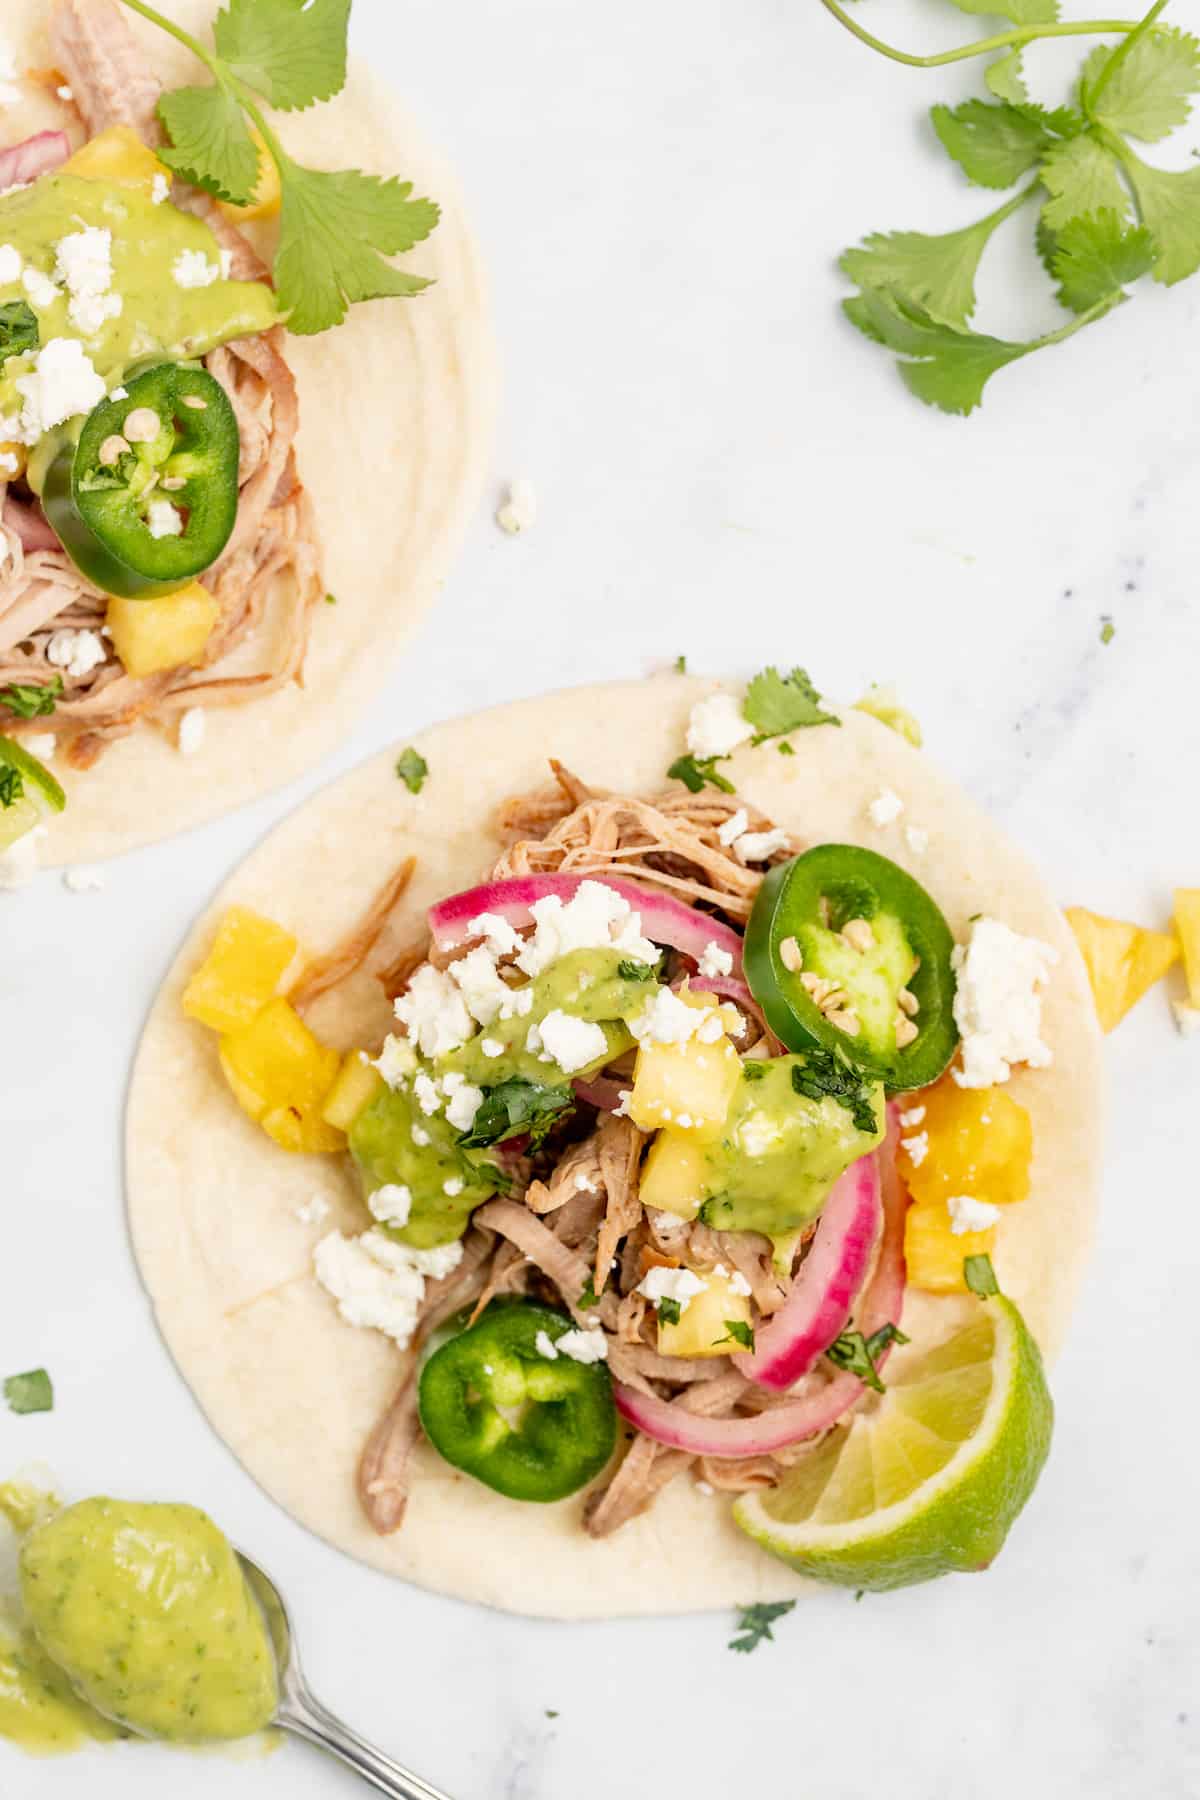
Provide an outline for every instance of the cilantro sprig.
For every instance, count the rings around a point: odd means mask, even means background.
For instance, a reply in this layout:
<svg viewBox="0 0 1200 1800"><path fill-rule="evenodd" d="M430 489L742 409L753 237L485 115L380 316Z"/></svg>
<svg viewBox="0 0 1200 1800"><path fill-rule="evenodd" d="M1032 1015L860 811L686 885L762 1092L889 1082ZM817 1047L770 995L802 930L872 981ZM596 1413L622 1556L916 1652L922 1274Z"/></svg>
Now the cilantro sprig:
<svg viewBox="0 0 1200 1800"><path fill-rule="evenodd" d="M570 1088L552 1087L514 1077L484 1090L484 1099L477 1112L471 1130L460 1141L464 1147L486 1147L517 1135L528 1134L531 1147L537 1148L556 1124L572 1110L575 1099Z"/></svg>
<svg viewBox="0 0 1200 1800"><path fill-rule="evenodd" d="M14 683L0 689L0 705L4 706L15 716L26 720L43 716L50 716L55 712L57 700L62 696L64 689L63 677L57 673L48 684L26 684Z"/></svg>
<svg viewBox="0 0 1200 1800"><path fill-rule="evenodd" d="M990 98L933 107L931 117L936 139L972 185L995 191L1016 188L1016 193L971 225L943 234L906 231L873 234L843 254L840 265L859 290L842 304L847 317L867 337L893 352L906 385L918 398L948 413L967 415L980 404L991 376L1018 360L1067 340L1126 302L1131 286L1146 276L1170 286L1200 271L1200 167L1165 171L1146 162L1131 143L1157 144L1187 121L1200 86L1200 39L1159 19L1169 0L1155 0L1141 21L1057 21L1057 0L997 0L985 8L1013 21L1014 29L924 58L898 51L862 28L836 0L822 0L827 9L869 47L910 66L931 67L999 51L984 73ZM974 329L977 271L996 232L1027 207L1037 207L1036 247L1068 318L1060 328L1027 339L1007 340ZM1024 49L1042 39L1117 34L1120 41L1091 48L1073 85L1072 104L1048 107L1031 98L1023 62ZM985 10L978 0L952 0L965 13Z"/></svg>
<svg viewBox="0 0 1200 1800"><path fill-rule="evenodd" d="M281 189L280 233L273 271L279 303L292 333L310 336L342 323L351 304L387 296L410 297L430 284L387 261L428 237L439 219L435 202L414 196L410 182L351 171L308 170L289 156L263 112L263 103L282 111L299 111L334 97L346 85L349 0L232 0L215 16L212 51L142 0L122 0L125 5L184 44L213 75L211 86L186 86L162 95L157 111L171 141L158 155L181 178L228 203L247 205L259 184L261 145L278 170Z"/></svg>
<svg viewBox="0 0 1200 1800"><path fill-rule="evenodd" d="M910 1341L894 1324L887 1322L867 1338L859 1329L847 1328L831 1343L825 1353L827 1359L840 1369L854 1374L868 1387L879 1394L885 1391L884 1384L878 1373L877 1362L884 1350L894 1343L904 1344Z"/></svg>
<svg viewBox="0 0 1200 1800"><path fill-rule="evenodd" d="M756 1603L737 1608L736 1630L738 1634L728 1644L728 1649L741 1654L749 1654L765 1641L774 1641L773 1624L793 1610L797 1602L792 1600L778 1603Z"/></svg>

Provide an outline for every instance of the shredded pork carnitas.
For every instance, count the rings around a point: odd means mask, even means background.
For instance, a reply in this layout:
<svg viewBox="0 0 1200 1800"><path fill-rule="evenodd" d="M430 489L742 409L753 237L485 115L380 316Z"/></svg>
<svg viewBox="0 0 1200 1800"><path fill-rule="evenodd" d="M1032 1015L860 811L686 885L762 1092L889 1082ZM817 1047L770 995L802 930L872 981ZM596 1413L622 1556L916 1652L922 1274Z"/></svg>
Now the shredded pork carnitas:
<svg viewBox="0 0 1200 1800"><path fill-rule="evenodd" d="M791 1281L774 1267L769 1239L750 1232L724 1232L647 1211L639 1197L639 1168L648 1139L629 1119L580 1102L571 1124L506 1166L512 1190L476 1208L459 1268L428 1290L392 1403L370 1438L359 1470L359 1493L366 1515L379 1533L395 1531L403 1520L412 1451L418 1442L417 1371L421 1347L444 1320L465 1306L478 1313L496 1294L530 1294L569 1312L578 1327L603 1327L611 1373L625 1385L715 1418L760 1413L774 1399L741 1376L727 1356L686 1359L659 1354L655 1308L637 1289L649 1263L658 1259L738 1273L749 1286L756 1322L779 1310ZM595 793L554 763L554 786L508 802L498 823L510 845L491 873L496 878L530 872L617 873L740 926L747 917L764 871L745 867L718 834L736 807L723 796L674 791L651 800ZM619 1468L585 1503L584 1524L592 1536L605 1536L647 1509L666 1484L688 1468L712 1486L736 1492L771 1483L809 1446L738 1460L696 1458L631 1431ZM407 866L378 897L361 925L325 962L340 980L368 969L393 998L426 959L445 965L427 939L398 948L387 939L387 913L409 879ZM745 1010L742 1054L766 1053L758 1019ZM771 822L750 809L750 829L764 831ZM599 1301L580 1305L589 1283Z"/></svg>
<svg viewBox="0 0 1200 1800"><path fill-rule="evenodd" d="M30 517L26 498L0 477L0 685L64 683L52 724L70 766L92 767L108 745L144 722L166 726L186 709L242 703L265 695L301 677L314 603L321 597L321 556L311 501L297 476L294 446L299 421L295 382L283 354L283 332L278 328L260 337L239 340L209 354L204 364L230 396L241 433L239 513L234 533L220 560L203 578L221 611L200 666L188 665L139 679L126 673L104 631L107 598L83 578L58 546L37 547L23 525ZM50 24L51 49L90 137L114 125L129 126L152 148L162 142L156 109L160 86L115 0L59 0ZM237 279L266 280L267 272L248 243L207 196L176 183L172 201L202 216L232 259L231 272ZM56 632L83 630L98 634L106 652L102 661L80 675L52 661L48 648ZM45 719L26 721L4 716L0 730L11 735L46 730Z"/></svg>

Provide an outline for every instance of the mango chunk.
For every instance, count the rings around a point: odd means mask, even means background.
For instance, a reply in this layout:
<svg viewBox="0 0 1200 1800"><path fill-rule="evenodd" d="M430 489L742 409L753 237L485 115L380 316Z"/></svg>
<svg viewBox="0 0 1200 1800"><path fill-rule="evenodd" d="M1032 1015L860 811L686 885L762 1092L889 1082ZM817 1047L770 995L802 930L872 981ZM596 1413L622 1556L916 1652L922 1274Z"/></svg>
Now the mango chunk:
<svg viewBox="0 0 1200 1800"><path fill-rule="evenodd" d="M952 1221L945 1200L934 1204L912 1206L906 1215L904 1252L908 1281L917 1287L935 1293L967 1292L963 1269L964 1259L981 1254L992 1255L997 1228L957 1234L951 1230Z"/></svg>
<svg viewBox="0 0 1200 1800"><path fill-rule="evenodd" d="M137 188L152 197L156 177L161 176L169 183L174 181L172 173L152 152L133 129L127 126L114 126L93 137L71 156L63 166L62 172L89 180L102 181L113 185Z"/></svg>
<svg viewBox="0 0 1200 1800"><path fill-rule="evenodd" d="M281 926L243 906L231 906L222 918L212 949L188 982L181 1001L185 1014L221 1033L244 1030L275 995L283 975L295 956L298 940Z"/></svg>
<svg viewBox="0 0 1200 1800"><path fill-rule="evenodd" d="M321 1115L326 1123L342 1131L347 1131L359 1113L375 1096L384 1083L377 1068L358 1051L350 1051L344 1059L340 1071L326 1099Z"/></svg>
<svg viewBox="0 0 1200 1800"><path fill-rule="evenodd" d="M721 1134L741 1072L740 1058L724 1029L726 1021L715 996L684 991L677 997L695 1009L709 1013L722 1028L712 1043L695 1034L681 1043L647 1042L639 1049L628 1111L637 1128L648 1131L669 1127L700 1142L712 1142Z"/></svg>
<svg viewBox="0 0 1200 1800"><path fill-rule="evenodd" d="M1181 945L1188 991L1188 1000L1193 1008L1200 1008L1200 888L1175 889L1174 898L1174 923Z"/></svg>
<svg viewBox="0 0 1200 1800"><path fill-rule="evenodd" d="M320 1116L339 1071L341 1059L336 1051L321 1044L286 1000L274 999L261 1009L249 1025L220 1039L221 1066L240 1105L284 1148L296 1151L331 1151L344 1148L344 1136Z"/></svg>
<svg viewBox="0 0 1200 1800"><path fill-rule="evenodd" d="M257 128L251 125L251 133L259 154L259 171L257 184L251 199L247 204L239 206L229 202L220 202L221 210L233 223L238 224L251 220L273 217L280 211L282 192L278 168Z"/></svg>
<svg viewBox="0 0 1200 1800"><path fill-rule="evenodd" d="M930 1205L962 1194L995 1205L1014 1205L1028 1198L1033 1147L1032 1125L1027 1111L1002 1088L963 1089L948 1076L913 1098L915 1105L903 1112L899 1157L902 1178L915 1203Z"/></svg>
<svg viewBox="0 0 1200 1800"><path fill-rule="evenodd" d="M682 1312L678 1324L659 1319L657 1345L660 1355L681 1357L716 1357L737 1352L748 1347L732 1338L729 1329L730 1322L752 1325L751 1298L735 1291L731 1277L711 1271L696 1271L706 1282L705 1291L693 1297Z"/></svg>
<svg viewBox="0 0 1200 1800"><path fill-rule="evenodd" d="M1173 934L1156 932L1125 921L1116 920L1079 908L1070 908L1065 912L1085 961L1101 1026L1106 1033L1112 1030L1147 991L1180 957L1180 940Z"/></svg>
<svg viewBox="0 0 1200 1800"><path fill-rule="evenodd" d="M139 677L199 662L221 612L218 603L200 583L195 582L173 595L145 601L110 597L105 618L116 651L130 676Z"/></svg>
<svg viewBox="0 0 1200 1800"><path fill-rule="evenodd" d="M691 1135L663 1129L653 1139L641 1171L640 1196L646 1206L674 1214L685 1220L696 1219L705 1194L705 1148Z"/></svg>

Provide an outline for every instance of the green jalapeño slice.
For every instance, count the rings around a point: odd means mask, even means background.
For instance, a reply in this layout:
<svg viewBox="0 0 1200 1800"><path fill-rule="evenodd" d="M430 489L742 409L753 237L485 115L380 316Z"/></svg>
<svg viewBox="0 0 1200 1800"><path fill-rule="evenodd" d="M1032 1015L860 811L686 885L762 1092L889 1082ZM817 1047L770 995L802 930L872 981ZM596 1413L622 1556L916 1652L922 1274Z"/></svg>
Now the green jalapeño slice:
<svg viewBox="0 0 1200 1800"><path fill-rule="evenodd" d="M920 1088L937 1079L950 1061L958 1040L953 1014L952 933L939 908L922 886L889 859L860 847L825 843L768 872L756 899L744 940L747 981L775 1034L794 1053L815 1044L836 1052L894 1092Z"/></svg>
<svg viewBox="0 0 1200 1800"><path fill-rule="evenodd" d="M216 562L231 536L237 515L240 436L233 408L222 386L201 367L163 363L130 380L122 398L103 400L86 419L77 444L64 446L50 466L43 494L44 509L73 563L102 592L127 599L152 599L180 591Z"/></svg>
<svg viewBox="0 0 1200 1800"><path fill-rule="evenodd" d="M542 1503L558 1501L581 1488L604 1469L615 1446L616 1416L610 1375L604 1363L583 1364L561 1353L550 1359L538 1348L539 1340L553 1344L573 1327L569 1317L533 1302L492 1303L478 1323L450 1339L430 1357L422 1372L419 1394L420 1422L433 1445L448 1462L509 1499Z"/></svg>

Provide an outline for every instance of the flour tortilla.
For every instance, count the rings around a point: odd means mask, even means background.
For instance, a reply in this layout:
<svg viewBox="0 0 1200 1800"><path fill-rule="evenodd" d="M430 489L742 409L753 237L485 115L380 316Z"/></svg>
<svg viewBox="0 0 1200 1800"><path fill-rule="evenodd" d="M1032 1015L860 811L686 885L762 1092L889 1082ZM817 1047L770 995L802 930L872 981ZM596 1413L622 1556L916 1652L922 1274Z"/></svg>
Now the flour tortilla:
<svg viewBox="0 0 1200 1800"><path fill-rule="evenodd" d="M442 219L430 238L403 259L404 267L437 283L413 299L377 301L353 307L344 326L312 338L286 338L285 353L298 382L302 422L297 449L300 472L315 504L324 553L325 584L339 604L316 609L302 689L294 685L246 705L207 708L203 750L184 757L156 727L143 726L107 750L96 769L80 775L55 762L70 804L43 839L42 862L55 865L103 859L204 822L294 779L337 745L387 677L396 656L444 581L481 488L491 447L495 407L495 358L483 273L455 179L404 113L395 93L356 65L341 97L303 113L275 117L288 152L308 165L399 175L441 204ZM50 0L7 0L2 27L20 68L46 66L51 59L44 32ZM160 30L126 14L166 88L205 78L189 54ZM62 121L61 110L32 98L20 108L0 109L0 143ZM205 42L210 33L216 0L169 0L162 10ZM270 242L262 227L250 227L258 248Z"/></svg>
<svg viewBox="0 0 1200 1800"><path fill-rule="evenodd" d="M300 1522L356 1558L419 1585L515 1612L565 1618L682 1612L800 1595L812 1586L752 1545L730 1522L728 1498L702 1496L687 1476L671 1483L648 1514L600 1543L583 1534L581 1495L551 1507L511 1504L456 1472L422 1446L407 1521L393 1538L374 1536L360 1513L353 1482L360 1449L395 1388L397 1354L381 1335L346 1326L310 1275L312 1247L328 1229L358 1232L368 1223L347 1159L288 1156L237 1109L219 1071L214 1035L183 1018L179 996L230 903L249 905L283 922L311 952L331 948L404 856L419 859L398 936L418 937L426 906L480 878L500 851L492 821L500 801L545 782L550 754L599 788L653 794L682 746L689 709L713 684L669 675L649 682L579 688L444 724L413 740L430 767L421 795L410 795L396 777L392 751L339 780L273 832L229 881L185 945L153 1009L136 1063L128 1112L128 1193L134 1247L166 1341L210 1421L257 1481ZM727 766L739 793L804 842L855 841L891 856L932 888L957 936L982 911L1057 947L1061 960L1045 993L1044 1021L1053 1067L1014 1075L1010 1091L1032 1113L1036 1154L1032 1197L1003 1216L995 1263L1046 1352L1058 1348L1089 1243L1099 1156L1099 1040L1084 970L1067 925L1032 868L980 810L922 756L873 718L847 711L842 725L796 732L792 759L767 746L739 751ZM903 1323L918 1342L950 1331L964 1305L911 1294ZM347 1048L378 1023L355 997L328 1006L320 1033ZM884 786L905 802L902 824L876 829L865 809ZM332 1209L320 1226L301 1223L296 1210L319 1193ZM918 857L908 848L903 822L929 833L928 849Z"/></svg>

